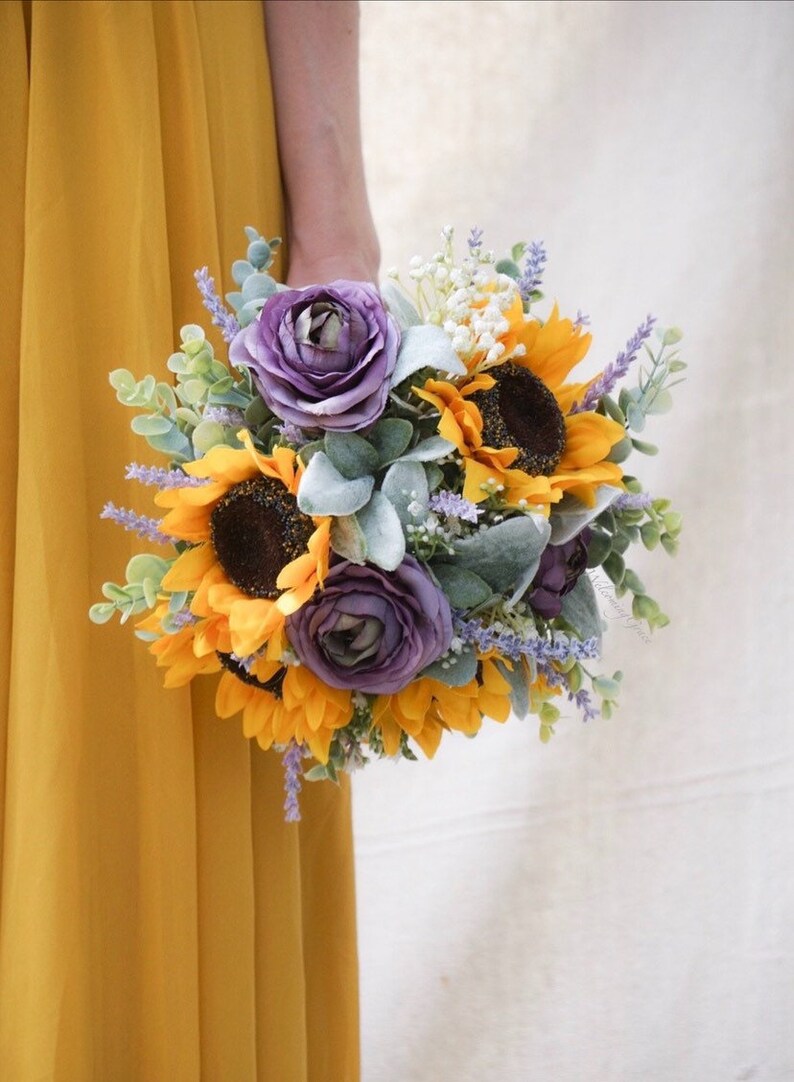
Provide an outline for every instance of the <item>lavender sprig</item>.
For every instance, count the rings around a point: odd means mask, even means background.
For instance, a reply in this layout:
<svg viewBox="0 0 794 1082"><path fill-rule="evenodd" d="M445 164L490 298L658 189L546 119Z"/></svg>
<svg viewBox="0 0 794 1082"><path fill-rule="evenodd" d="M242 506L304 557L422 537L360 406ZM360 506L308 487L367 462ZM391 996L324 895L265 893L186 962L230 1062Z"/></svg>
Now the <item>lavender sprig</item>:
<svg viewBox="0 0 794 1082"><path fill-rule="evenodd" d="M303 430L291 422L285 421L280 424L275 426L275 431L279 433L287 442L296 446L302 446L307 442L307 438L303 432Z"/></svg>
<svg viewBox="0 0 794 1082"><path fill-rule="evenodd" d="M301 817L298 797L302 787L301 781L303 753L303 748L292 739L285 752L282 760L284 771L284 789L287 796L284 803L285 819L288 823L300 821Z"/></svg>
<svg viewBox="0 0 794 1082"><path fill-rule="evenodd" d="M589 660L599 657L599 641L594 637L581 641L559 633L550 641L539 636L527 639L503 628L485 625L479 618L465 619L457 617L455 621L455 633L463 643L475 645L481 653L493 649L514 661L523 657L542 662L577 660Z"/></svg>
<svg viewBox="0 0 794 1082"><path fill-rule="evenodd" d="M579 309L577 309L577 314L573 322L573 326L576 328L588 326L590 325L590 318L588 314L584 313Z"/></svg>
<svg viewBox="0 0 794 1082"><path fill-rule="evenodd" d="M442 490L431 497L429 503L429 509L449 518L454 518L471 523L476 524L482 511L473 503L459 495L447 490Z"/></svg>
<svg viewBox="0 0 794 1082"><path fill-rule="evenodd" d="M179 487L197 487L207 484L210 479L206 478L192 477L177 469L168 470L163 468L146 466L134 462L127 465L125 475L126 479L135 480L145 485L154 486L163 489Z"/></svg>
<svg viewBox="0 0 794 1082"><path fill-rule="evenodd" d="M216 291L214 280L209 274L207 266L193 272L205 308L212 315L212 323L220 329L222 336L227 343L231 342L240 330L239 324L235 318L224 305Z"/></svg>
<svg viewBox="0 0 794 1082"><path fill-rule="evenodd" d="M470 251L473 253L481 247L483 234L483 230L476 226L473 226L467 239L467 243Z"/></svg>
<svg viewBox="0 0 794 1082"><path fill-rule="evenodd" d="M244 414L241 410L233 408L218 406L206 406L203 412L203 419L213 421L227 427L235 427L233 428L245 427L245 418Z"/></svg>
<svg viewBox="0 0 794 1082"><path fill-rule="evenodd" d="M657 318L649 314L644 322L640 325L613 362L607 365L602 374L587 390L581 402L573 405L571 413L582 412L594 409L603 395L610 393L617 383L625 376L643 344L649 338Z"/></svg>
<svg viewBox="0 0 794 1082"><path fill-rule="evenodd" d="M589 692L586 688L582 688L575 693L568 691L568 700L574 703L577 708L582 712L582 721L587 722L599 716L598 708L594 706Z"/></svg>
<svg viewBox="0 0 794 1082"><path fill-rule="evenodd" d="M532 293L540 287L547 260L547 253L543 241L533 241L528 248L524 268L521 276L516 283L522 298L525 302L530 302Z"/></svg>
<svg viewBox="0 0 794 1082"><path fill-rule="evenodd" d="M161 520L138 514L128 509L116 507L110 500L104 507L100 515L101 519L109 519L120 525L126 530L134 532L145 539L155 543L167 545L176 543L177 539L160 531Z"/></svg>
<svg viewBox="0 0 794 1082"><path fill-rule="evenodd" d="M652 496L648 493L627 493L620 494L609 507L613 511L636 510L644 510L650 508L652 501Z"/></svg>

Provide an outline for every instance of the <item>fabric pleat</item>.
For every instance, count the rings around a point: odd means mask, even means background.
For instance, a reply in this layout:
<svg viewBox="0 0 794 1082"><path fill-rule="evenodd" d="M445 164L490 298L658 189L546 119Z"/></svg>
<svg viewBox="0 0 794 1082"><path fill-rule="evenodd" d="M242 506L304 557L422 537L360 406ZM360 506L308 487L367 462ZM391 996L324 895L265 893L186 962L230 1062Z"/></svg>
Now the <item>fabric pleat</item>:
<svg viewBox="0 0 794 1082"><path fill-rule="evenodd" d="M5 409L0 431L0 606L0 694L8 705L1 722L0 1078L12 1080L233 1080L237 1082L354 1082L358 1077L357 970L349 787L313 787L304 793L301 825L285 824L279 757L245 741L238 719L219 721L213 712L214 681L201 676L194 688L166 691L152 659L128 627L90 625L86 612L106 579L118 579L140 543L97 515L107 499L152 515L149 490L134 492L122 476L128 461L158 461L129 429L130 412L116 401L106 377L111 368L163 372L184 323L208 325L191 275L205 263L217 280L244 248L243 225L276 235L282 224L280 183L261 3L247 0L11 0L0 5L0 161L0 339Z"/></svg>

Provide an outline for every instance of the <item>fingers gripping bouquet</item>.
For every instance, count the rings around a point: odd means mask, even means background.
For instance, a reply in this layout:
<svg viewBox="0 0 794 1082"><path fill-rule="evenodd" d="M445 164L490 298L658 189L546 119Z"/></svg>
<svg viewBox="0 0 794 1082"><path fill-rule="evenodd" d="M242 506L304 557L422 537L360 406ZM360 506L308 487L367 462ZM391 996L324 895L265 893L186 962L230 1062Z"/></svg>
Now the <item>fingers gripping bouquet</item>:
<svg viewBox="0 0 794 1082"><path fill-rule="evenodd" d="M247 256L231 269L239 290L226 296L234 315L218 299L206 269L195 274L205 304L229 346L230 368L219 359L199 326L183 327L180 349L166 362L175 384L117 369L109 377L120 401L138 411L131 428L167 458L167 467L129 465L127 477L155 488L160 520L107 504L102 514L172 551L167 555L138 554L129 561L123 586L107 582L90 616L97 622L146 614L135 627L165 672L166 687L182 686L199 674L220 672L215 709L224 718L241 712L245 736L285 752L287 818L298 818L297 795L306 757L315 760L305 776L331 778L381 755L415 758L412 745L433 757L445 730L476 735L484 720L538 715L541 739L549 739L563 701L573 702L586 718L610 715L622 677L593 674L603 626L588 569L603 567L619 594L633 593L633 614L654 629L668 622L623 558L634 541L675 552L681 520L665 500L652 499L621 465L632 452L656 453L636 436L648 415L668 409L674 374L685 367L673 350L681 334L665 331L655 351L648 346L654 322L649 316L614 362L594 379L577 383L572 373L591 345L585 317L563 318L555 305L545 320L534 312L546 256L542 245L518 246L496 265L474 230L463 258L456 258L451 228L431 261L413 260L407 288L394 273L380 292L368 283L339 281L294 291L276 282L268 272L276 245L249 227ZM635 387L611 394L643 348L649 359Z"/></svg>

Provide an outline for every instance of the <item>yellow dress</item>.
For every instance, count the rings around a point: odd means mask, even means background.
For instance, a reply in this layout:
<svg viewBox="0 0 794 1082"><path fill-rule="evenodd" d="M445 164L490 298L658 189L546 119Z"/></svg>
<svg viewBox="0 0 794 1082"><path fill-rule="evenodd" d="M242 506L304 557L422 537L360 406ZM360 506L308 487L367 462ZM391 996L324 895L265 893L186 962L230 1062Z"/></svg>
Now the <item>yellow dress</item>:
<svg viewBox="0 0 794 1082"><path fill-rule="evenodd" d="M117 578L138 542L98 516L106 499L151 514L147 489L135 493L123 478L125 463L141 459L142 445L106 380L110 368L127 367L140 375L164 365L182 323L207 322L191 274L206 262L216 279L242 251L246 223L277 234L281 221L281 196L260 0L32 0L5 0L0 5L0 346L3 409L0 424L0 694L7 703L0 730L0 1078L9 1082L176 1082L180 1081L353 1082L358 1078L357 981L349 790L328 785L303 787L301 825L284 824L281 762L243 739L239 722L214 718L212 679L200 678L192 689L165 691L152 659L128 627L90 625L86 613L104 579Z"/></svg>

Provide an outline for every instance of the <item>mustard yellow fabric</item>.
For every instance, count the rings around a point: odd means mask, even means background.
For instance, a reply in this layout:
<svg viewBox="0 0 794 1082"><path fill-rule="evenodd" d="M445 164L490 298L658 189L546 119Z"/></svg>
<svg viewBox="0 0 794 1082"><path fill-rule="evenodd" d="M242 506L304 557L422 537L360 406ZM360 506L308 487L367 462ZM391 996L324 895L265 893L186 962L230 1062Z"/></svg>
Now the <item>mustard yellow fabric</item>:
<svg viewBox="0 0 794 1082"><path fill-rule="evenodd" d="M111 367L125 366L140 374L162 368L182 323L205 321L191 273L205 262L217 277L241 251L245 223L276 233L281 222L279 179L261 4L256 0L129 0L76 2L4 0L0 5L0 350L3 406L0 421L0 634L2 877L0 888L0 1077L9 1082L222 1080L226 1082L354 1082L358 1077L357 990L349 789L315 785L304 790L301 826L283 824L281 763L244 740L237 722L214 718L212 680L187 691L165 691L152 660L127 626L93 627L85 616L104 579L118 577L139 543L97 515L106 499L150 513L146 489L133 494L122 473L129 460L155 461L129 429L130 413L117 403L106 379Z"/></svg>

